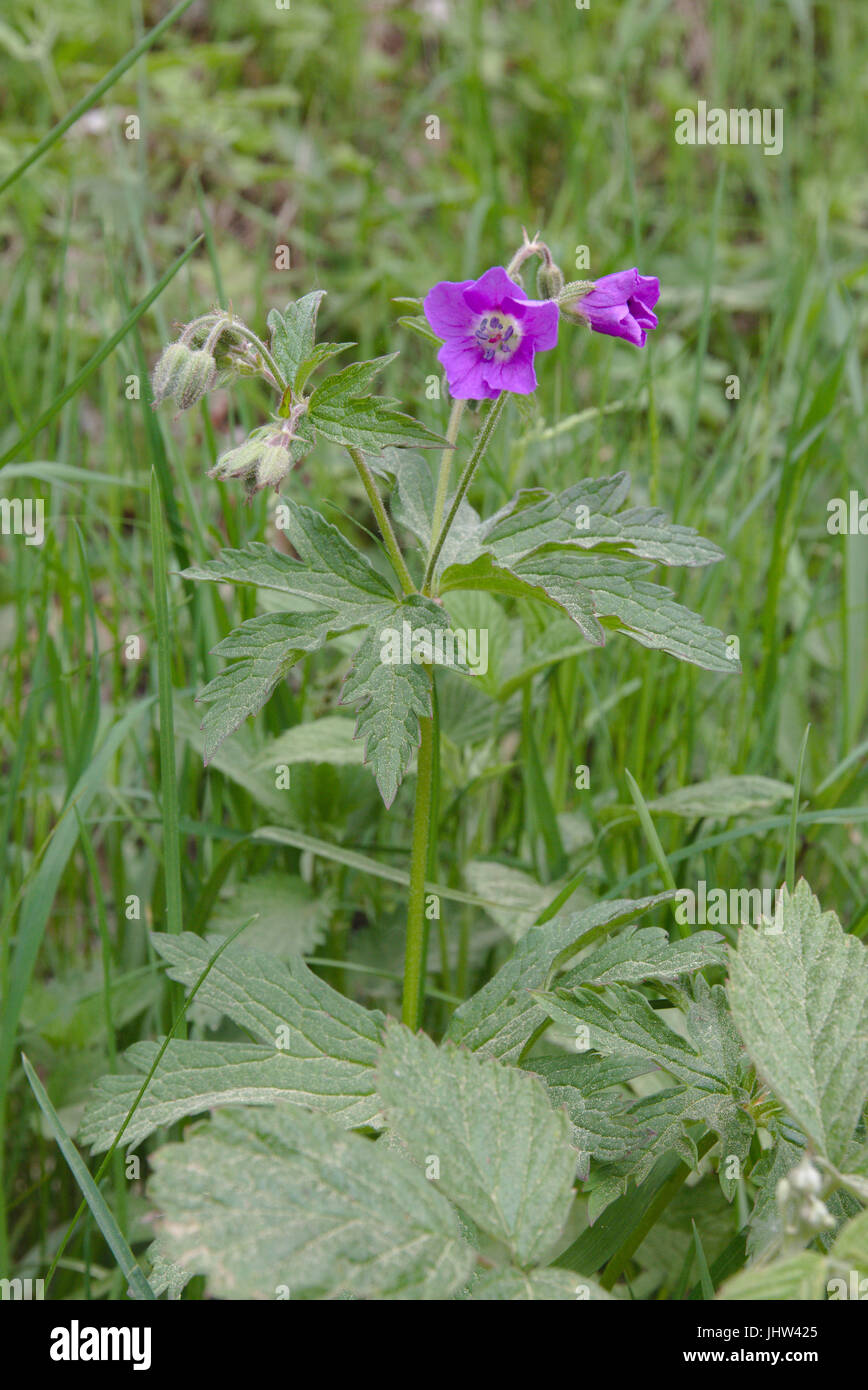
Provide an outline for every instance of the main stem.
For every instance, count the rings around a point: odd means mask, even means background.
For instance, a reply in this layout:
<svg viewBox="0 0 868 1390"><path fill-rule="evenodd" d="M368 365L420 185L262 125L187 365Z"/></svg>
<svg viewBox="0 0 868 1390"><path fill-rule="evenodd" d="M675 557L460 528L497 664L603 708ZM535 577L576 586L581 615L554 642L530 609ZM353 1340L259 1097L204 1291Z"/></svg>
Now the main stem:
<svg viewBox="0 0 868 1390"><path fill-rule="evenodd" d="M433 718L420 719L420 743L417 761L416 795L414 813L405 952L402 1016L403 1023L415 1031L421 1024L425 971L425 890L430 838L434 764Z"/></svg>

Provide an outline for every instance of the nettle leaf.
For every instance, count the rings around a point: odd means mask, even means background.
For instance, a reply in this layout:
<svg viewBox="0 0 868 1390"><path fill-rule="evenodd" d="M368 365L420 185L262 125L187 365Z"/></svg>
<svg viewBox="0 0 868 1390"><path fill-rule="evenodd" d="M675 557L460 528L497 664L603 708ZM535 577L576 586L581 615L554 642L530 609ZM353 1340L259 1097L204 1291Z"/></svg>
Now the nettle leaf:
<svg viewBox="0 0 868 1390"><path fill-rule="evenodd" d="M553 1267L528 1271L510 1267L485 1271L473 1282L468 1297L474 1301L610 1301L613 1297L594 1281L566 1270Z"/></svg>
<svg viewBox="0 0 868 1390"><path fill-rule="evenodd" d="M309 970L300 956L284 961L233 943L222 952L197 990L196 1000L224 1013L247 1032L276 1048L280 1040L286 1054L304 1059L320 1055L342 1059L355 1066L372 1066L385 1017L340 994ZM214 955L215 943L186 932L181 934L151 933L153 946L168 964L167 973L172 980L193 987Z"/></svg>
<svg viewBox="0 0 868 1390"><path fill-rule="evenodd" d="M370 627L357 652L341 693L341 704L360 704L354 737L364 740L366 763L372 767L385 806L390 807L420 741L419 720L432 716L431 677L421 659L434 633L449 631L448 615L434 601L415 595L383 612L380 623ZM444 646L443 655L448 659L450 651ZM392 644L397 644L397 652L390 651Z"/></svg>
<svg viewBox="0 0 868 1390"><path fill-rule="evenodd" d="M319 289L289 303L283 313L273 308L267 316L267 325L271 332L270 350L285 379L294 390L300 390L297 380L301 365L310 359L314 352L317 313L326 292Z"/></svg>
<svg viewBox="0 0 868 1390"><path fill-rule="evenodd" d="M595 1216L626 1187L629 1176L641 1183L662 1154L673 1150L693 1168L698 1162L697 1148L688 1126L698 1121L719 1135L721 1158L719 1177L725 1196L731 1200L737 1186L725 1160L737 1159L739 1172L747 1157L755 1126L745 1107L749 1097L743 1085L744 1055L727 1010L725 992L721 986L710 987L700 975L686 1017L688 1039L675 1032L639 992L620 985L609 986L603 994L585 986L538 996L553 1020L580 1042L615 1061L636 1063L644 1071L661 1068L681 1083L637 1100L630 1098L619 1107L611 1101L601 1103L598 1092L605 1073L589 1071L596 1108L604 1110L597 1137L590 1127L585 1141L591 1156L615 1164L613 1179L594 1205ZM579 1091L583 1084L583 1073L578 1067L570 1083ZM571 1110L581 1113L574 1098Z"/></svg>
<svg viewBox="0 0 868 1390"><path fill-rule="evenodd" d="M635 1096L623 1088L626 1082L655 1069L653 1062L634 1058L609 1057L586 1052L574 1055L563 1053L531 1059L525 1068L542 1077L548 1086L554 1104L565 1108L571 1122L573 1144L577 1151L577 1175L583 1182L589 1177L591 1157L601 1163L621 1162L632 1154L636 1146L636 1132L627 1112Z"/></svg>
<svg viewBox="0 0 868 1390"><path fill-rule="evenodd" d="M518 1058L536 1031L545 1026L548 1015L532 995L532 991L545 988L552 978L581 950L605 933L629 922L651 908L672 898L673 894L667 892L637 900L616 900L601 902L580 912L559 917L543 925L532 927L519 942L510 958L484 987L457 1008L445 1036L474 1050L506 1060Z"/></svg>
<svg viewBox="0 0 868 1390"><path fill-rule="evenodd" d="M182 1143L158 1150L151 1158L154 1171L148 1191L163 1215L160 1242L176 1265L206 1275L210 1294L220 1297L269 1299L285 1287L293 1299L447 1299L467 1283L476 1254L463 1238L457 1217L448 1203L413 1165L381 1144L342 1130L329 1118L291 1105L270 1111L242 1111L220 1115Z"/></svg>
<svg viewBox="0 0 868 1390"><path fill-rule="evenodd" d="M225 638L213 649L214 654L225 656L233 663L220 672L199 694L196 702L210 705L202 721L201 728L204 735L204 761L207 766L222 743L239 728L246 718L259 712L292 667L307 653L320 649L341 625L335 613L285 613L261 615L244 623Z"/></svg>
<svg viewBox="0 0 868 1390"><path fill-rule="evenodd" d="M792 895L784 889L775 925L782 930L741 929L737 950L731 952L729 994L734 1020L758 1072L822 1154L836 1164L842 1161L868 1098L868 955L862 942L844 932L834 912L824 912L803 878Z"/></svg>
<svg viewBox="0 0 868 1390"><path fill-rule="evenodd" d="M253 585L309 601L338 613L351 626L365 622L386 604L394 603L396 595L388 582L335 526L325 520L318 511L287 501L288 519L284 534L300 558L292 558L263 543L252 542L243 550L225 550L212 560L184 571L184 578Z"/></svg>
<svg viewBox="0 0 868 1390"><path fill-rule="evenodd" d="M448 441L408 415L395 411L396 400L371 396L369 390L376 375L399 354L391 353L368 362L354 363L329 377L314 390L309 399L307 415L317 432L334 443L378 454L388 447L445 447Z"/></svg>
<svg viewBox="0 0 868 1390"><path fill-rule="evenodd" d="M563 1229L573 1201L575 1161L566 1114L553 1108L543 1084L531 1075L447 1044L443 1047L397 1023L388 1024L378 1068L378 1084L387 1124L400 1136L413 1160L423 1168L434 1156L439 1162L438 1188L491 1237L504 1243L521 1266L532 1265L544 1256Z"/></svg>
<svg viewBox="0 0 868 1390"><path fill-rule="evenodd" d="M577 1025L587 1029L590 1047L604 1055L623 1056L664 1068L677 1079L705 1091L717 1090L718 1073L685 1038L673 1031L638 990L616 985L599 994L589 987L538 993L536 997L554 1022L566 1033L576 1035Z"/></svg>
<svg viewBox="0 0 868 1390"><path fill-rule="evenodd" d="M725 942L721 934L711 931L699 931L684 939L671 940L664 929L630 927L593 950L559 981L560 987L569 988L584 984L634 984L649 980L671 981L709 966L725 964Z"/></svg>
<svg viewBox="0 0 868 1390"><path fill-rule="evenodd" d="M218 1105L294 1102L325 1111L348 1128L375 1123L382 1107L376 1094L374 1069L384 1018L337 993L310 971L299 956L285 962L231 945L220 955L197 992L196 1002L208 1005L229 1017L261 1044L171 1040L124 1136L124 1143L134 1145L159 1127ZM138 1043L124 1055L135 1073L102 1077L82 1117L81 1138L97 1151L110 1146L159 1050L156 1043ZM154 933L151 938L157 950L170 962L169 977L191 987L214 955L215 938L204 940L187 932L178 936Z"/></svg>

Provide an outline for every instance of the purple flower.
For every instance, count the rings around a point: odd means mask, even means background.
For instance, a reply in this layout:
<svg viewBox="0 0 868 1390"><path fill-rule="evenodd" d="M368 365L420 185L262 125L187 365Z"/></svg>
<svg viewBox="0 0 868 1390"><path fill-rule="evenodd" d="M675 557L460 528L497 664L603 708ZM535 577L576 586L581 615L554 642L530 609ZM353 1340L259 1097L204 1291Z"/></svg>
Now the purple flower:
<svg viewBox="0 0 868 1390"><path fill-rule="evenodd" d="M535 351L552 349L557 343L558 307L554 300L532 301L502 267L492 267L478 279L459 282L442 281L433 287L424 300L425 315L434 333L445 340L437 355L445 371L453 399L494 399L502 390L518 394L532 394L537 384L533 361Z"/></svg>
<svg viewBox="0 0 868 1390"><path fill-rule="evenodd" d="M604 276L595 282L594 289L571 306L575 312L585 317L594 331L619 337L640 347L645 345L647 332L657 327L658 321L652 310L660 295L659 280L655 277L641 276L635 268Z"/></svg>

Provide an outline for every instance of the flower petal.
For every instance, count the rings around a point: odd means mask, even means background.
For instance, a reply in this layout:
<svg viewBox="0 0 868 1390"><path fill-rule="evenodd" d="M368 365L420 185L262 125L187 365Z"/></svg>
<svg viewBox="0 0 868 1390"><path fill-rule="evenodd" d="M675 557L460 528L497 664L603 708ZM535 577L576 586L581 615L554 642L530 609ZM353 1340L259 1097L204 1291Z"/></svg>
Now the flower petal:
<svg viewBox="0 0 868 1390"><path fill-rule="evenodd" d="M433 331L440 337L444 339L466 334L470 329L474 316L464 297L464 291L475 283L471 279L460 282L441 281L433 287L423 301L423 306L426 317Z"/></svg>
<svg viewBox="0 0 868 1390"><path fill-rule="evenodd" d="M638 286L633 296L638 299L649 309L656 304L660 296L660 285L658 277L654 277L638 275Z"/></svg>
<svg viewBox="0 0 868 1390"><path fill-rule="evenodd" d="M485 399L497 394L488 388L483 370L485 364L474 339L463 338L447 341L438 351L438 358L445 370L450 394L453 399Z"/></svg>
<svg viewBox="0 0 868 1390"><path fill-rule="evenodd" d="M595 282L594 289L579 302L580 307L587 306L595 308L604 308L626 303L631 296L636 293L640 278L636 268L618 272L602 277Z"/></svg>
<svg viewBox="0 0 868 1390"><path fill-rule="evenodd" d="M509 277L504 267L496 266L491 268L475 281L465 295L466 301L475 313L482 313L487 310L501 308L504 300L508 298L524 300L528 297L522 287Z"/></svg>
<svg viewBox="0 0 868 1390"><path fill-rule="evenodd" d="M495 394L503 390L518 394L530 394L536 389L537 379L533 363L534 351L529 339L524 339L512 357L501 362L496 361L485 363L485 381Z"/></svg>
<svg viewBox="0 0 868 1390"><path fill-rule="evenodd" d="M592 329L597 332L608 335L618 337L637 346L644 346L646 339L646 333L630 312L626 304L598 309L587 315Z"/></svg>
<svg viewBox="0 0 868 1390"><path fill-rule="evenodd" d="M507 311L514 314L521 326L522 336L522 346L529 340L534 350L550 350L557 345L559 313L555 300L527 301L505 306Z"/></svg>

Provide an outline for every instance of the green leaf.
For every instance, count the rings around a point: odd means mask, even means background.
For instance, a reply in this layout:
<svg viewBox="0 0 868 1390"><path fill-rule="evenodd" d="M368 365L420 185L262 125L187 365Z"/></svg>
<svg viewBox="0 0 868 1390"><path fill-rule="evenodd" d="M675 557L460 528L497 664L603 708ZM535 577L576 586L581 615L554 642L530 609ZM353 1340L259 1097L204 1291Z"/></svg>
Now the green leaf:
<svg viewBox="0 0 868 1390"><path fill-rule="evenodd" d="M396 471L397 485L392 504L394 519L417 537L426 553L430 547L435 494L435 485L428 462L424 457L408 451L397 456ZM473 538L481 525L478 513L463 499L444 543L438 566L438 574L452 563L467 559L479 550Z"/></svg>
<svg viewBox="0 0 868 1390"><path fill-rule="evenodd" d="M288 519L285 535L299 558L292 558L263 543L253 542L244 550L224 550L214 560L184 570L184 578L253 585L309 601L339 613L349 626L366 621L387 603L394 602L396 596L388 582L350 542L315 510L287 501Z"/></svg>
<svg viewBox="0 0 868 1390"><path fill-rule="evenodd" d="M223 741L238 729L247 717L258 713L281 681L305 653L317 650L342 626L336 613L303 613L263 614L242 624L213 648L214 653L228 657L231 663L200 692L196 702L210 705L201 723L204 740L204 761L207 766Z"/></svg>
<svg viewBox="0 0 868 1390"><path fill-rule="evenodd" d="M764 1266L746 1269L724 1284L718 1295L720 1301L795 1301L818 1300L824 1298L827 1267L826 1260L817 1253L805 1252Z"/></svg>
<svg viewBox="0 0 868 1390"><path fill-rule="evenodd" d="M398 355L394 352L368 362L354 363L329 377L314 390L309 399L308 417L318 433L337 444L378 454L388 447L444 447L447 441L412 418L393 409L397 402L391 399L370 396L369 390L377 373Z"/></svg>
<svg viewBox="0 0 868 1390"><path fill-rule="evenodd" d="M531 928L519 942L510 958L486 985L456 1010L445 1036L474 1050L505 1059L517 1058L534 1033L545 1024L547 1014L533 998L531 990L544 988L551 977L581 950L608 931L629 922L654 906L671 899L670 892L641 899L604 901L580 912L559 917L541 926Z"/></svg>
<svg viewBox="0 0 868 1390"><path fill-rule="evenodd" d="M295 377L294 388L297 393L301 392L309 376L320 366L333 357L357 345L354 341L343 343L323 343L316 346L299 364Z"/></svg>
<svg viewBox="0 0 868 1390"><path fill-rule="evenodd" d="M725 965L724 937L714 931L699 931L682 940L671 940L663 928L630 927L593 950L559 981L561 987L570 988L584 984L634 984L649 980L671 981L711 965Z"/></svg>
<svg viewBox="0 0 868 1390"><path fill-rule="evenodd" d="M500 562L510 564L544 545L555 544L613 552L670 565L691 566L711 564L723 558L723 551L690 528L673 523L658 508L632 508L613 515L629 489L629 476L623 472L608 478L580 481L556 496L550 493L521 493L483 526L484 540Z"/></svg>
<svg viewBox="0 0 868 1390"><path fill-rule="evenodd" d="M490 1236L504 1243L521 1266L533 1264L544 1256L563 1229L572 1204L575 1162L566 1115L553 1109L544 1086L536 1078L490 1058L478 1057L448 1044L443 1047L395 1022L388 1024L377 1074L387 1125L398 1133L415 1162L423 1168L435 1157L439 1163L438 1188Z"/></svg>
<svg viewBox="0 0 868 1390"><path fill-rule="evenodd" d="M605 633L597 618L592 595L579 588L570 580L564 580L544 566L541 572L532 568L525 574L499 564L491 554L484 553L472 561L451 564L444 572L438 586L440 594L456 590L477 590L511 597L531 599L548 603L562 611L578 626L586 641L598 646L605 643Z"/></svg>
<svg viewBox="0 0 868 1390"><path fill-rule="evenodd" d="M625 1082L654 1069L653 1063L635 1058L606 1057L586 1052L573 1055L563 1053L531 1059L525 1067L545 1079L554 1104L565 1108L572 1124L572 1142L578 1152L577 1175L583 1182L589 1177L591 1157L600 1163L617 1163L629 1157L636 1145L636 1134L626 1109L635 1098L632 1093L623 1089Z"/></svg>
<svg viewBox="0 0 868 1390"><path fill-rule="evenodd" d="M513 1268L485 1270L473 1283L468 1297L474 1301L606 1301L612 1297L594 1281L558 1268L537 1269L529 1271Z"/></svg>
<svg viewBox="0 0 868 1390"><path fill-rule="evenodd" d="M639 992L616 984L601 995L586 986L537 996L555 1021L575 1035L578 1023L586 1030L590 1046L604 1055L642 1065L645 1071L660 1066L682 1084L626 1104L620 1112L608 1110L601 1138L615 1151L623 1119L629 1123L633 1137L624 1143L621 1183L613 1183L605 1198L609 1202L625 1188L628 1175L642 1182L660 1156L673 1149L691 1168L697 1165L697 1149L687 1125L699 1121L720 1135L722 1159L735 1158L744 1164L755 1126L744 1108L749 1096L742 1086L743 1053L726 1008L726 997L722 986L710 988L701 976L696 979L696 994L687 1011L687 1028L692 1042L672 1030ZM719 1176L725 1195L731 1199L735 1190L734 1180L727 1176L727 1165L721 1162ZM584 1033L576 1034L585 1043Z"/></svg>
<svg viewBox="0 0 868 1390"><path fill-rule="evenodd" d="M411 656L414 643L424 642L428 634L448 629L448 619L442 608L430 600L415 595L384 613L379 624L370 628L354 657L354 662L341 691L341 703L360 705L354 737L364 740L365 762L372 767L385 806L391 805L420 741L419 720L432 716L430 673L416 658L407 662L388 658L389 634L395 634L400 650L397 654L403 659L406 634Z"/></svg>
<svg viewBox="0 0 868 1390"><path fill-rule="evenodd" d="M475 1259L474 1250L463 1240L455 1212L418 1170L384 1145L342 1130L326 1117L288 1105L272 1111L243 1111L219 1116L184 1143L165 1147L152 1156L151 1196L163 1213L161 1240L170 1258L183 1268L206 1274L209 1292L216 1297L273 1299L284 1288L292 1299L447 1299L467 1281Z"/></svg>
<svg viewBox="0 0 868 1390"><path fill-rule="evenodd" d="M624 473L609 478L581 481L557 496L538 488L522 492L493 517L473 525L467 517L461 545L440 555L438 592L470 588L551 602L571 617L590 644L604 645L606 629L617 630L646 646L711 670L732 673L739 665L728 657L724 636L676 601L670 591L643 578L657 562L669 565L704 565L722 559L722 552L691 529L670 523L658 508L631 509L613 516L625 496L630 481ZM424 542L420 518L427 513L427 483L422 475L409 473L398 485L411 526Z"/></svg>
<svg viewBox="0 0 868 1390"><path fill-rule="evenodd" d="M545 906L551 901L556 890L554 885L541 886L533 877L521 870L495 861L471 860L464 867L464 878L471 891L494 905L487 909L488 914L513 941L519 940L533 925Z"/></svg>
<svg viewBox="0 0 868 1390"><path fill-rule="evenodd" d="M286 1055L306 1059L322 1056L346 1062L354 1082L361 1078L358 1068L374 1065L384 1015L366 1009L342 995L310 971L299 956L285 961L232 944L223 952L200 987L196 999L224 1013L246 1031L276 1049L280 1038ZM169 978L193 986L213 955L213 945L189 932L173 938L162 932L150 935L156 950L168 963ZM367 1077L364 1086L355 1085L347 1094L357 1094L367 1088Z"/></svg>
<svg viewBox="0 0 868 1390"><path fill-rule="evenodd" d="M675 790L648 803L650 809L690 819L709 817L724 819L774 805L791 797L794 790L790 784L761 776L742 775L719 777Z"/></svg>
<svg viewBox="0 0 868 1390"><path fill-rule="evenodd" d="M730 673L740 669L737 662L727 657L725 638L717 629L707 626L699 616L676 601L668 589L640 578L650 567L643 561L626 561L617 556L571 553L562 549L538 551L516 563L513 573L542 588L568 612L571 593L582 592L582 603L589 595L596 616L604 626L618 631L649 648L663 650L678 658L711 670Z"/></svg>
<svg viewBox="0 0 868 1390"><path fill-rule="evenodd" d="M374 1074L371 1066L324 1054L294 1055L261 1045L237 1042L172 1040L123 1136L123 1144L133 1148L157 1129L214 1108L242 1105L271 1105L290 1102L326 1112L347 1129L370 1124L382 1108L373 1088ZM109 1148L153 1063L159 1044L139 1041L123 1055L132 1072L104 1076L96 1083L83 1115L78 1138L96 1153Z"/></svg>
<svg viewBox="0 0 868 1390"><path fill-rule="evenodd" d="M302 364L310 360L314 352L317 313L326 292L318 289L289 304L282 314L276 309L272 309L267 316L267 324L271 332L271 352L287 383L295 390L301 389L296 383Z"/></svg>
<svg viewBox="0 0 868 1390"><path fill-rule="evenodd" d="M369 1011L332 989L309 970L298 955L284 961L230 944L214 962L198 990L196 1000L227 1016L262 1045L171 1041L125 1133L125 1142L135 1143L161 1125L219 1104L293 1101L328 1112L349 1128L375 1123L381 1107L376 1095L374 1071L384 1018L380 1013ZM113 1075L102 1078L83 1118L82 1135L96 1148L109 1146L153 1061L157 1045L141 1042L128 1051L127 1060L139 1075ZM156 950L169 962L168 977L188 986L195 985L213 958L213 942L187 933L175 937L155 932L151 937Z"/></svg>
<svg viewBox="0 0 868 1390"><path fill-rule="evenodd" d="M335 714L323 716L312 721L294 726L265 744L257 757L255 767L272 769L279 764L291 766L303 763L328 763L335 766L360 764L364 759L363 749L354 740L354 720L350 717Z"/></svg>
<svg viewBox="0 0 868 1390"><path fill-rule="evenodd" d="M604 1055L623 1056L664 1068L677 1079L706 1091L719 1089L719 1074L686 1039L673 1031L638 991L614 984L602 995L587 987L580 987L570 992L560 989L553 992L539 992L534 996L554 1021L568 1034L576 1035L576 1024L587 1026L590 1046Z"/></svg>
<svg viewBox="0 0 868 1390"><path fill-rule="evenodd" d="M209 932L229 935L242 921L251 923L245 930L244 943L246 948L281 957L310 954L325 936L335 904L327 888L316 891L298 875L279 871L273 871L253 875L237 886L231 897L221 900L208 921Z"/></svg>
<svg viewBox="0 0 868 1390"><path fill-rule="evenodd" d="M792 896L784 889L777 921L780 933L745 928L739 933L738 949L731 954L729 994L735 1023L760 1074L820 1152L836 1164L842 1161L868 1097L868 958L863 942L843 932L835 913L823 911L803 878Z"/></svg>

